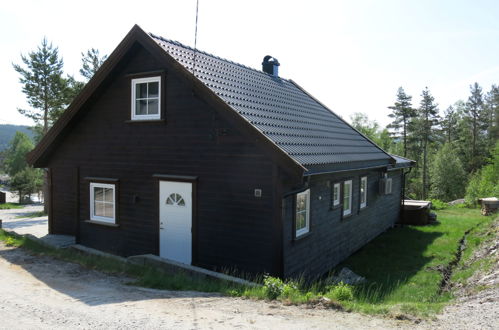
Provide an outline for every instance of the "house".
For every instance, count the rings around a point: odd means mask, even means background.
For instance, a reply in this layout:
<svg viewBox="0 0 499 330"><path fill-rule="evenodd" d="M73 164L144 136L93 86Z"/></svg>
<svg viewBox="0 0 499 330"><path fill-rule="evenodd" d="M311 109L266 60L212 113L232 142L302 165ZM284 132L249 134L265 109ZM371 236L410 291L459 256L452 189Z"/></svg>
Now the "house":
<svg viewBox="0 0 499 330"><path fill-rule="evenodd" d="M325 272L395 223L399 215L404 174L404 169L412 165L411 161L389 155L310 95L296 83L278 76L278 61L270 56L265 57L262 72L145 32L135 25L83 90L27 158L36 167L47 168L50 188L49 233L74 235L80 244L124 256L152 253L168 259L212 269L236 269L251 273L266 273L286 277L306 274L315 276Z"/></svg>

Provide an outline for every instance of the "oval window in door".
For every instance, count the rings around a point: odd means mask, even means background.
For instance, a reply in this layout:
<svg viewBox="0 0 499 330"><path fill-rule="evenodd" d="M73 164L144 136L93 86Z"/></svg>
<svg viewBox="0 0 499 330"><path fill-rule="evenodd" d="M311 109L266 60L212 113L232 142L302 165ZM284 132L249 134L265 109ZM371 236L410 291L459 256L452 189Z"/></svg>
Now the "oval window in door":
<svg viewBox="0 0 499 330"><path fill-rule="evenodd" d="M180 194L174 193L173 193L167 198L166 203L167 205L180 206L185 206L185 202L183 198Z"/></svg>

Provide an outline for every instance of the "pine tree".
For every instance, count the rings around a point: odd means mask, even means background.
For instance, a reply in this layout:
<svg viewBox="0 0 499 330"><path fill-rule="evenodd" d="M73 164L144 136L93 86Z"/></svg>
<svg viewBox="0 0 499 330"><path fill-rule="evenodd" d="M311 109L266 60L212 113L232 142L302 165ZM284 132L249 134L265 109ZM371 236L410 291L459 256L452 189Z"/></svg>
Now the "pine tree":
<svg viewBox="0 0 499 330"><path fill-rule="evenodd" d="M466 119L469 124L471 132L470 168L469 169L473 172L479 168L483 162L483 156L481 152L480 138L483 136L483 132L487 129L487 123L486 114L484 110L484 105L482 89L476 81L470 88L471 93L466 104L465 111Z"/></svg>
<svg viewBox="0 0 499 330"><path fill-rule="evenodd" d="M53 46L44 38L41 44L36 51L30 52L27 56L21 55L22 62L24 63L25 67L13 63L14 69L21 75L20 82L23 85L22 90L26 96L29 104L33 109L28 110L24 109L18 109L19 112L29 118L33 119L37 125L41 125L43 134L47 132L52 122L56 119L53 113L58 113L62 112L68 102L67 91L67 82L63 75L63 60L59 58L58 48Z"/></svg>
<svg viewBox="0 0 499 330"><path fill-rule="evenodd" d="M388 125L388 128L393 130L395 134L400 133L403 141L403 151L404 157L407 157L407 144L409 127L411 120L416 114L415 110L412 107L412 102L411 104L412 97L406 94L403 88L399 87L397 94L397 99L393 106L387 107L393 111L388 117L395 119Z"/></svg>
<svg viewBox="0 0 499 330"><path fill-rule="evenodd" d="M427 86L421 94L422 99L420 103L420 106L417 111L418 117L418 126L417 130L423 153L422 176L422 198L426 199L429 185L428 178L428 155L429 143L433 141L435 135L433 129L438 123L438 105L435 101Z"/></svg>
<svg viewBox="0 0 499 330"><path fill-rule="evenodd" d="M492 85L490 91L486 95L485 99L486 101L485 106L487 117L488 125L488 133L489 147L493 147L495 143L499 140L499 86Z"/></svg>
<svg viewBox="0 0 499 330"><path fill-rule="evenodd" d="M92 48L85 53L81 53L82 59L82 67L80 70L80 74L88 80L90 80L100 67L107 58L107 54L101 57L97 49Z"/></svg>
<svg viewBox="0 0 499 330"><path fill-rule="evenodd" d="M445 136L445 139L447 143L451 143L453 141L457 138L457 128L459 117L459 115L456 110L453 106L449 106L444 112L444 116L441 122L442 129Z"/></svg>

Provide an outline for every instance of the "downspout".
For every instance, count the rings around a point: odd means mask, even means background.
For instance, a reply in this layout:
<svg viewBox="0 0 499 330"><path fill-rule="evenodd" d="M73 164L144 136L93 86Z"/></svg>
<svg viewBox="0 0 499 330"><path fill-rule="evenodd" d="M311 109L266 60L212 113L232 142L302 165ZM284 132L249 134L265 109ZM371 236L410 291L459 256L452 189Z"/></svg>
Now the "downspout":
<svg viewBox="0 0 499 330"><path fill-rule="evenodd" d="M412 167L411 166L407 172L404 172L404 170L402 170L402 182L401 201L401 220L405 219L404 218L405 206L405 195L406 179L406 175L410 173L412 169Z"/></svg>

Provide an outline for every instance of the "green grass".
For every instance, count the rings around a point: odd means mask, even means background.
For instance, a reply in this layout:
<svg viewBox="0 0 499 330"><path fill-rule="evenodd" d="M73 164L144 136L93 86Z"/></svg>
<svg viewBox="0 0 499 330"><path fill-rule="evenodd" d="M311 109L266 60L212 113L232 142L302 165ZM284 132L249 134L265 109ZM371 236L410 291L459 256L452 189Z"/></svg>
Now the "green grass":
<svg viewBox="0 0 499 330"><path fill-rule="evenodd" d="M24 207L25 206L18 203L2 203L4 204L0 204L0 209L20 209Z"/></svg>
<svg viewBox="0 0 499 330"><path fill-rule="evenodd" d="M443 277L442 271L455 260L460 241L467 232L466 247L462 254L463 260L470 257L483 241L497 236L497 232L491 232L491 224L495 218L481 216L479 210L456 207L450 207L446 209L438 211L438 223L426 226L407 226L394 228L381 235L352 256L336 268L348 267L356 273L366 278L368 282L360 286L347 288L329 287L324 283L318 282L306 285L303 281L298 283L299 289L292 291L289 295L281 294L277 299L294 304L320 302L322 297L330 298L333 307L340 307L345 310L373 314L388 314L396 317L407 316L426 317L439 312L453 297L450 291L441 291L440 287ZM465 281L477 269L490 261L478 260L470 270L466 267L460 270L458 266L464 262L458 263L452 281ZM268 298L266 287L248 289L240 294L244 296L264 299ZM350 297L348 290L352 291L353 297L346 299L340 297ZM338 297L338 289L342 295Z"/></svg>
<svg viewBox="0 0 499 330"><path fill-rule="evenodd" d="M16 218L30 218L41 217L47 215L44 211L37 211L39 212L34 212L23 214L17 215Z"/></svg>
<svg viewBox="0 0 499 330"><path fill-rule="evenodd" d="M459 246L459 242L466 232L479 227L488 228L494 218L481 216L478 209L467 209L453 207L437 212L438 223L427 226L409 226L396 228L385 233L366 246L343 263L340 267L346 266L370 281L366 284L355 289L355 300L344 305L349 309L370 313L384 313L388 311L399 312L420 316L426 316L440 311L453 296L450 292L440 292L440 286L443 277L442 270L455 260L455 256ZM475 239L474 230L467 235L467 241L474 241L474 244L469 244L463 252L464 256L471 255L478 246L480 242ZM472 275L472 270L461 275L461 280Z"/></svg>

